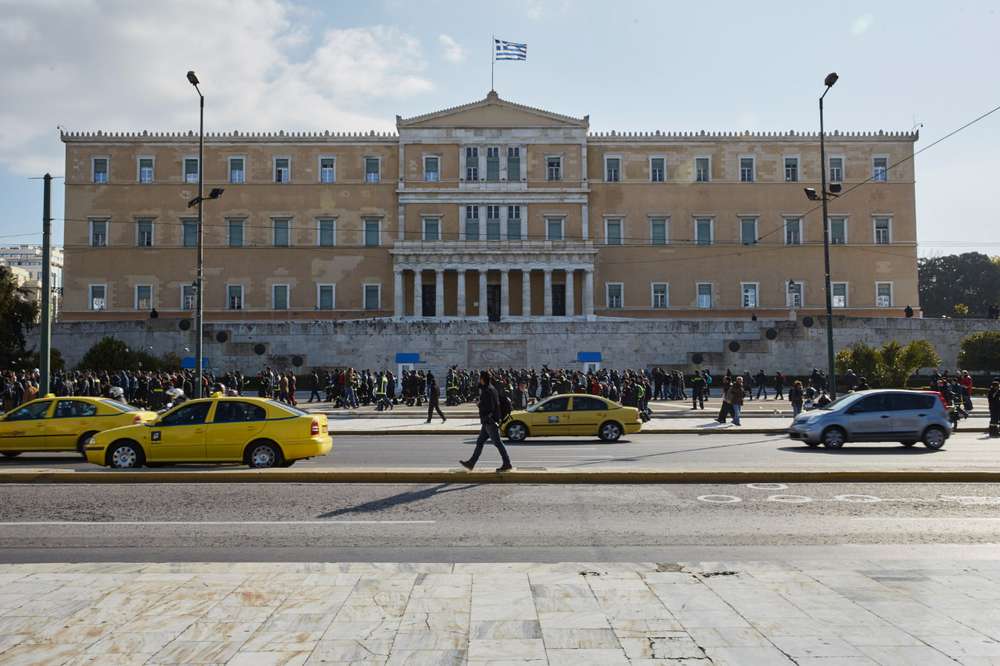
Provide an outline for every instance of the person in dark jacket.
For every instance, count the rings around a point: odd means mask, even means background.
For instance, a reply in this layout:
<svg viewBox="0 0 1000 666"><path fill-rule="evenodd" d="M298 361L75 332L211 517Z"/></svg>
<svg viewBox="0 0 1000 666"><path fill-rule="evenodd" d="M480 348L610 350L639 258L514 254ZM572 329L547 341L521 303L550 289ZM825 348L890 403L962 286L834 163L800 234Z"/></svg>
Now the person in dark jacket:
<svg viewBox="0 0 1000 666"><path fill-rule="evenodd" d="M789 391L788 398L792 407L793 413L793 417L797 416L802 410L804 399L804 393L801 381L796 380L793 384Z"/></svg>
<svg viewBox="0 0 1000 666"><path fill-rule="evenodd" d="M473 455L469 460L463 460L459 463L469 471L473 470L482 452L485 442L489 439L498 450L502 460L502 466L497 468L497 472L503 472L512 469L511 461L500 437L498 426L501 417L499 395L496 389L492 384L490 373L484 369L479 375L479 397L478 406L481 428Z"/></svg>
<svg viewBox="0 0 1000 666"><path fill-rule="evenodd" d="M439 388L435 379L432 373L428 372L426 378L426 386L428 401L428 414L426 423L431 423L432 417L435 409L442 420L442 424L447 420L439 406Z"/></svg>
<svg viewBox="0 0 1000 666"><path fill-rule="evenodd" d="M1000 437L1000 381L995 380L991 384L987 396L988 405L990 417L989 434L992 437Z"/></svg>
<svg viewBox="0 0 1000 666"><path fill-rule="evenodd" d="M695 372L690 381L692 390L692 410L698 409L700 403L700 409L704 410L704 406L705 394L707 390L707 385L704 377L699 372Z"/></svg>

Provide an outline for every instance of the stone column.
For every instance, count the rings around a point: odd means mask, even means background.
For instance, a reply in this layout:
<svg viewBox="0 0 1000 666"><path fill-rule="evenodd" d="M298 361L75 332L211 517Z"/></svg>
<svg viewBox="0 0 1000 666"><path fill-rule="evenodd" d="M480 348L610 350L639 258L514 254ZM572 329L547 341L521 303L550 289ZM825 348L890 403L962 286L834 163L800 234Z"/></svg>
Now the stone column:
<svg viewBox="0 0 1000 666"><path fill-rule="evenodd" d="M509 271L506 269L502 269L500 273L501 281L501 314L501 319L505 320L509 319Z"/></svg>
<svg viewBox="0 0 1000 666"><path fill-rule="evenodd" d="M435 312L436 317L444 317L444 270L440 268L436 269Z"/></svg>
<svg viewBox="0 0 1000 666"><path fill-rule="evenodd" d="M565 271L565 289L566 295L565 297L566 317L575 317L575 305L574 282L574 269L570 268Z"/></svg>
<svg viewBox="0 0 1000 666"><path fill-rule="evenodd" d="M487 269L479 269L479 317L483 319L488 319L487 298Z"/></svg>
<svg viewBox="0 0 1000 666"><path fill-rule="evenodd" d="M394 271L394 319L399 320L403 318L404 314L404 294L402 269L396 268Z"/></svg>
<svg viewBox="0 0 1000 666"><path fill-rule="evenodd" d="M544 301L544 316L551 317L553 309L552 304L552 268L544 268L544 291L543 295Z"/></svg>
<svg viewBox="0 0 1000 666"><path fill-rule="evenodd" d="M589 317L594 315L594 275L592 269L584 269L584 278L582 298L583 298L583 315Z"/></svg>
<svg viewBox="0 0 1000 666"><path fill-rule="evenodd" d="M522 316L528 319L531 315L531 269L525 267L522 271Z"/></svg>
<svg viewBox="0 0 1000 666"><path fill-rule="evenodd" d="M463 319L466 315L466 272L464 268L457 269L457 307L456 316Z"/></svg>
<svg viewBox="0 0 1000 666"><path fill-rule="evenodd" d="M418 268L414 270L414 317L423 317L422 306L422 270Z"/></svg>
<svg viewBox="0 0 1000 666"><path fill-rule="evenodd" d="M581 217L582 239L587 241L589 238L589 207L587 203L581 204Z"/></svg>

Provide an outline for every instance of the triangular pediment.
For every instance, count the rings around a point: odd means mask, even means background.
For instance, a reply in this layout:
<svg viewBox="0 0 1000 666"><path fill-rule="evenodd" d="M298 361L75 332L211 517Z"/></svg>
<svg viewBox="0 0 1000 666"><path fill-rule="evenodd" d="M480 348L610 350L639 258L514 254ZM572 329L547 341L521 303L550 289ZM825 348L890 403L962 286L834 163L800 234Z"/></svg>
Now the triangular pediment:
<svg viewBox="0 0 1000 666"><path fill-rule="evenodd" d="M526 128L549 127L573 127L586 129L589 125L589 116L577 118L518 104L499 98L495 91L491 91L485 99L463 105L405 119L397 115L397 128Z"/></svg>

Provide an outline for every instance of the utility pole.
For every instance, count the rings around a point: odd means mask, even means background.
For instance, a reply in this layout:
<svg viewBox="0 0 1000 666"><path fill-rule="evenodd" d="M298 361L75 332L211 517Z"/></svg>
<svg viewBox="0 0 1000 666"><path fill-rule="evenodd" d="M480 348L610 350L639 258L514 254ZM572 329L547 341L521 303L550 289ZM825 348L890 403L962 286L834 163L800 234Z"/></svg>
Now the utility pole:
<svg viewBox="0 0 1000 666"><path fill-rule="evenodd" d="M50 380L51 338L51 192L52 176L46 172L43 178L43 238L41 302L41 323L39 360L40 381L39 394L43 396L49 393L51 384Z"/></svg>
<svg viewBox="0 0 1000 666"><path fill-rule="evenodd" d="M826 88L819 99L820 133L821 165L821 190L823 225L824 269L825 274L826 326L828 373L828 382L830 390L830 398L835 400L837 393L833 331L832 292L830 258L830 235L828 209L827 174L825 147L824 109L823 105L824 97L839 78L836 73L830 73L824 81Z"/></svg>

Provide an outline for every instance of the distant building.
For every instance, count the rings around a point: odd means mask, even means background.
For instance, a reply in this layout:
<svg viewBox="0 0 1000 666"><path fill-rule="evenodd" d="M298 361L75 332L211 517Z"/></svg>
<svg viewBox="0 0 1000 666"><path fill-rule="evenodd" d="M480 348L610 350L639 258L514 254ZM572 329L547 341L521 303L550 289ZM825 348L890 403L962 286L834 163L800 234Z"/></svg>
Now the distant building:
<svg viewBox="0 0 1000 666"><path fill-rule="evenodd" d="M25 280L35 292L35 298L40 293L42 280L43 254L41 245L24 244L0 247L0 263L23 271L26 275ZM64 256L62 248L52 247L50 251L50 265L51 269L50 284L52 296L53 319L59 314L62 297Z"/></svg>

